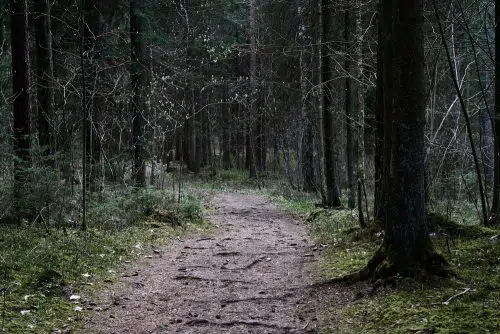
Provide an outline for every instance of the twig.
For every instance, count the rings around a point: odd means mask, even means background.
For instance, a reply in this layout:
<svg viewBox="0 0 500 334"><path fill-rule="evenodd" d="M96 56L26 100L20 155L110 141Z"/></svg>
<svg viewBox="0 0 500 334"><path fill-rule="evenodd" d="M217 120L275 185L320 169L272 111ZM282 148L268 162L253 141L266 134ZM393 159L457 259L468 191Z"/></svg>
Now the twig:
<svg viewBox="0 0 500 334"><path fill-rule="evenodd" d="M447 305L449 304L451 300L455 299L455 298L465 294L466 293L472 289L470 288L465 288L464 291L461 292L456 294L457 295L454 295L447 299L446 301L442 302L443 305Z"/></svg>
<svg viewBox="0 0 500 334"><path fill-rule="evenodd" d="M304 327L301 329L304 330L308 327L310 322L308 321Z"/></svg>

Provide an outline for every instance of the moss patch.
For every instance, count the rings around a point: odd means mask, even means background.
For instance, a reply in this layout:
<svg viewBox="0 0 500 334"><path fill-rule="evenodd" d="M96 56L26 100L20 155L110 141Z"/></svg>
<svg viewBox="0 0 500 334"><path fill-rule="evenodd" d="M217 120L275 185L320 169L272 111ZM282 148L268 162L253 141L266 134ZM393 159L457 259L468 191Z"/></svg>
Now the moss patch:
<svg viewBox="0 0 500 334"><path fill-rule="evenodd" d="M497 333L500 327L500 240L496 236L498 231L475 227L472 231L467 227L465 236L461 237L454 236L462 233L448 235L434 234L432 239L438 252L444 255L458 275L460 279L430 281L425 283L403 278L397 280L395 288L381 291L373 297L368 297L367 293L362 294L363 298L354 300L340 308L336 305L319 312L319 318L323 326L323 333ZM335 231L330 236L330 247L323 255L320 261L321 275L326 278L338 277L362 268L372 256L382 240L382 235L378 238L372 233L362 233L356 228ZM317 237L326 242L324 233L316 233ZM318 228L313 221L313 231Z"/></svg>
<svg viewBox="0 0 500 334"><path fill-rule="evenodd" d="M144 192L138 193L139 200L134 202L131 198L119 198L119 194L114 193L104 194L100 201L91 203L91 211L88 231L82 231L69 225L65 227L61 221L55 226L32 226L0 225L0 332L15 333L47 333L56 332L58 328L63 332L71 332L79 327L85 313L93 308L90 296L104 284L119 279L119 269L135 259L155 256L155 246L164 245L185 234L208 229L201 216L202 208L201 203L192 198L188 198L177 207L163 194ZM174 227L170 220L166 222L155 220L157 212L169 212L169 217L175 214L177 221L182 221L182 228ZM158 195L161 200L154 200Z"/></svg>

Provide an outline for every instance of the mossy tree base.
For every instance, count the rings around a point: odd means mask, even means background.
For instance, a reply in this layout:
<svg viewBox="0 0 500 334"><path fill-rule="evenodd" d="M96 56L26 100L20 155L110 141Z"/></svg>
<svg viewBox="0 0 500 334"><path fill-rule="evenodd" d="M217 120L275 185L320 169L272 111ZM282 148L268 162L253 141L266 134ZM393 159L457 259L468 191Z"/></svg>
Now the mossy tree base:
<svg viewBox="0 0 500 334"><path fill-rule="evenodd" d="M444 257L437 253L430 246L428 249L420 250L418 256L410 259L395 251L391 251L389 246L383 244L375 254L363 270L365 279L371 279L372 281L385 280L389 278L402 277L410 277L420 279L424 279L433 276L448 278L456 275L449 267L448 263Z"/></svg>
<svg viewBox="0 0 500 334"><path fill-rule="evenodd" d="M432 277L439 277L444 278L457 277L456 273L450 269L448 263L444 257L439 254L431 247L421 250L417 256L410 260L399 252L394 251L384 243L375 253L366 266L359 271L354 273L317 284L318 285L324 285L340 283L348 283L350 284L363 281L371 281L375 284L373 292L379 287L388 283L393 282L398 278L405 277L420 280L425 280Z"/></svg>

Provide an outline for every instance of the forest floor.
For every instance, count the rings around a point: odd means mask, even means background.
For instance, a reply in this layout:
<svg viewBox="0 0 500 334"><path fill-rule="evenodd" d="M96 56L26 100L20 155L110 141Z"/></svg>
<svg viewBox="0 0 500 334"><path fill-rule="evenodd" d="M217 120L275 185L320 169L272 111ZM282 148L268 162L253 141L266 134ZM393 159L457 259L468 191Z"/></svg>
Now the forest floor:
<svg viewBox="0 0 500 334"><path fill-rule="evenodd" d="M211 193L209 220L216 228L215 232L187 237L157 250L155 258L130 266L121 281L101 292L99 310L86 324L83 332L90 333L315 333L319 328L316 312L323 294L317 288L312 289L311 285L318 277L316 262L323 246L314 244L304 223L296 216L285 213L263 196L230 192L224 193ZM330 306L333 298L338 306L352 300L352 288L335 287L335 291L328 292Z"/></svg>

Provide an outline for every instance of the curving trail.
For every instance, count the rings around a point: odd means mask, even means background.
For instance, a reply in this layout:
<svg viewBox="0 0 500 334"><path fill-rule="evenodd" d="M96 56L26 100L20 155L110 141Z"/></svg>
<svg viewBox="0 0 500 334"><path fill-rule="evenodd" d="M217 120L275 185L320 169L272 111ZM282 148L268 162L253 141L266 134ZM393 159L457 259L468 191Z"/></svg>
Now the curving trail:
<svg viewBox="0 0 500 334"><path fill-rule="evenodd" d="M102 310L88 322L84 333L122 334L147 333L316 333L315 305L308 287L312 282L312 274L317 251L300 220L284 213L263 197L233 193L215 194L211 201L216 210L210 216L211 223L219 227L214 235L194 237L176 242L160 250L161 256L137 267L110 291L106 291L108 299Z"/></svg>

